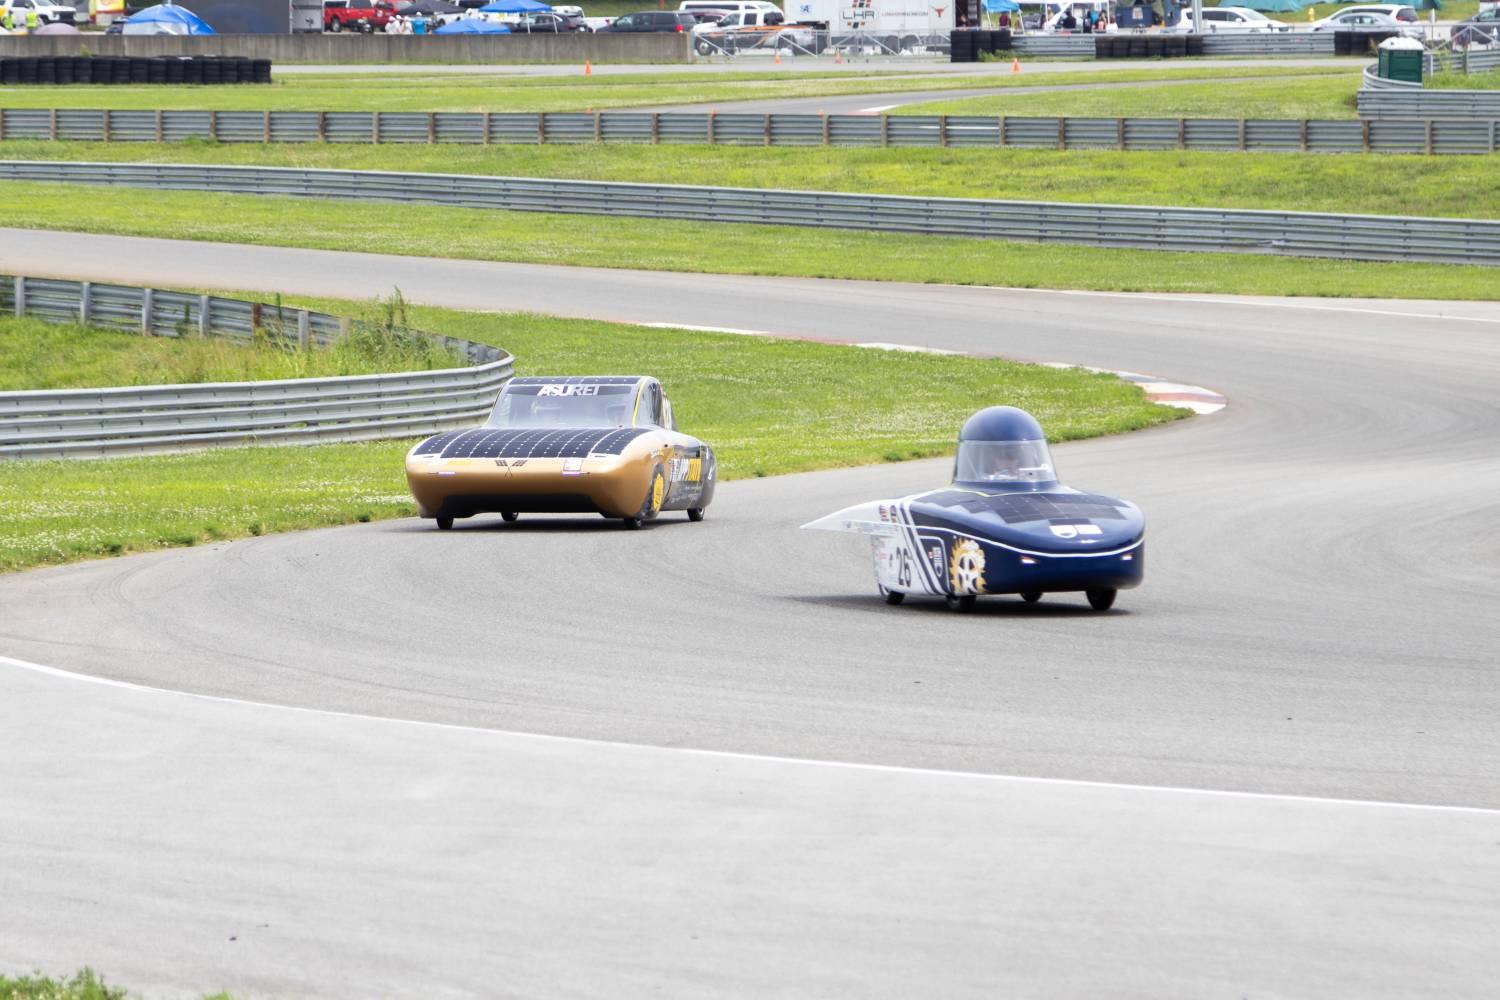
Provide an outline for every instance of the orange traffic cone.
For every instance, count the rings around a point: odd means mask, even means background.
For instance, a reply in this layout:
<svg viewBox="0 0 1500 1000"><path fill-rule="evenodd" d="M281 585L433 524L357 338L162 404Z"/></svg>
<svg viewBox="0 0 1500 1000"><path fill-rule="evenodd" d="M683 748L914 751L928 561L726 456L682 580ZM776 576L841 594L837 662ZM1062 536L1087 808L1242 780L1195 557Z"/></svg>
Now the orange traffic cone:
<svg viewBox="0 0 1500 1000"><path fill-rule="evenodd" d="M586 60L585 63L584 76L591 76L591 64L589 60Z"/></svg>
<svg viewBox="0 0 1500 1000"><path fill-rule="evenodd" d="M781 65L781 52L779 46L775 50L774 59L773 61L775 65Z"/></svg>
<svg viewBox="0 0 1500 1000"><path fill-rule="evenodd" d="M1018 58L1013 58L1013 62L1011 70L1012 74L1017 74L1021 73L1021 67Z"/></svg>
<svg viewBox="0 0 1500 1000"><path fill-rule="evenodd" d="M841 55L841 50L835 47L835 56L834 63L837 65L842 64Z"/></svg>

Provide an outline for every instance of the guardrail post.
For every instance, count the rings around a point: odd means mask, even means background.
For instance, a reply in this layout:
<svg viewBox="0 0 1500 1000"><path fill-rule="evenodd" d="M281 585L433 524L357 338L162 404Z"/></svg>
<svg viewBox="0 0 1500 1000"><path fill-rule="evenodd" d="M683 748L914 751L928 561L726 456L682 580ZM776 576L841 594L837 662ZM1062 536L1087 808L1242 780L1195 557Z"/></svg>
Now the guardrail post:
<svg viewBox="0 0 1500 1000"><path fill-rule="evenodd" d="M349 336L352 326L352 321L350 317L342 315L339 319L339 338L343 339Z"/></svg>
<svg viewBox="0 0 1500 1000"><path fill-rule="evenodd" d="M435 112L428 111L427 116L427 138L428 144L435 144L436 140L436 125Z"/></svg>
<svg viewBox="0 0 1500 1000"><path fill-rule="evenodd" d="M58 137L58 112L56 108L49 109L49 140L56 141Z"/></svg>
<svg viewBox="0 0 1500 1000"><path fill-rule="evenodd" d="M1066 150L1066 117L1059 116L1057 124L1057 148L1060 150Z"/></svg>
<svg viewBox="0 0 1500 1000"><path fill-rule="evenodd" d="M80 286L79 313L79 325L88 327L91 317L91 297L92 283L88 281L81 281Z"/></svg>
<svg viewBox="0 0 1500 1000"><path fill-rule="evenodd" d="M825 111L820 113L821 117L821 131L822 143L825 147L831 144L831 124L829 114Z"/></svg>
<svg viewBox="0 0 1500 1000"><path fill-rule="evenodd" d="M1309 148L1309 122L1306 118L1300 121L1300 129L1299 138L1301 151L1306 152Z"/></svg>
<svg viewBox="0 0 1500 1000"><path fill-rule="evenodd" d="M102 121L103 133L102 138L105 143L110 142L112 138L112 111L108 109L103 111L103 123Z"/></svg>
<svg viewBox="0 0 1500 1000"><path fill-rule="evenodd" d="M1371 150L1371 122L1368 118L1361 121L1362 141L1362 150L1368 154Z"/></svg>
<svg viewBox="0 0 1500 1000"><path fill-rule="evenodd" d="M768 146L772 145L772 116L768 113L763 116L763 145Z"/></svg>
<svg viewBox="0 0 1500 1000"><path fill-rule="evenodd" d="M219 136L218 131L218 112L215 110L209 110L209 136L212 141L218 141Z"/></svg>
<svg viewBox="0 0 1500 1000"><path fill-rule="evenodd" d="M250 306L250 328L252 339L257 330L262 329L262 304L258 302L252 302Z"/></svg>
<svg viewBox="0 0 1500 1000"><path fill-rule="evenodd" d="M1126 119L1122 117L1117 119L1117 149L1123 152L1126 148Z"/></svg>
<svg viewBox="0 0 1500 1000"><path fill-rule="evenodd" d="M1497 148L1497 127L1500 123L1492 120L1489 127L1489 133L1488 152L1492 154L1496 152Z"/></svg>
<svg viewBox="0 0 1500 1000"><path fill-rule="evenodd" d="M7 113L6 109L0 108L0 141L4 141L5 137L5 129Z"/></svg>
<svg viewBox="0 0 1500 1000"><path fill-rule="evenodd" d="M372 112L371 122L372 144L381 144L381 116L379 111Z"/></svg>
<svg viewBox="0 0 1500 1000"><path fill-rule="evenodd" d="M270 144L272 140L272 112L268 110L264 112L263 123L263 144Z"/></svg>
<svg viewBox="0 0 1500 1000"><path fill-rule="evenodd" d="M297 333L299 346L304 350L308 350L312 347L309 316L308 309L298 309L297 314Z"/></svg>
<svg viewBox="0 0 1500 1000"><path fill-rule="evenodd" d="M708 113L706 122L707 144L712 145L716 144L716 111L710 110Z"/></svg>
<svg viewBox="0 0 1500 1000"><path fill-rule="evenodd" d="M1186 129L1185 118L1179 118L1177 132L1177 148L1181 150L1186 148Z"/></svg>
<svg viewBox="0 0 1500 1000"><path fill-rule="evenodd" d="M198 328L198 335L205 339L209 336L211 328L211 297L207 295L200 295L199 299Z"/></svg>
<svg viewBox="0 0 1500 1000"><path fill-rule="evenodd" d="M14 280L14 314L16 318L23 318L26 310L26 277L17 275Z"/></svg>
<svg viewBox="0 0 1500 1000"><path fill-rule="evenodd" d="M594 112L594 119L593 123L594 131L594 143L602 143L603 139L602 130L602 125L603 111Z"/></svg>
<svg viewBox="0 0 1500 1000"><path fill-rule="evenodd" d="M152 288L142 288L141 333L145 336L150 336L152 332L152 318L154 310L154 293Z"/></svg>
<svg viewBox="0 0 1500 1000"><path fill-rule="evenodd" d="M938 115L938 125L939 145L942 147L948 147L948 128L947 115Z"/></svg>
<svg viewBox="0 0 1500 1000"><path fill-rule="evenodd" d="M491 142L491 111L484 111L482 119L482 145L489 145Z"/></svg>
<svg viewBox="0 0 1500 1000"><path fill-rule="evenodd" d="M889 147L889 134L890 116L883 113L880 117L880 143L881 147Z"/></svg>
<svg viewBox="0 0 1500 1000"><path fill-rule="evenodd" d="M1424 135L1425 145L1425 153L1431 156L1434 152L1434 120L1428 119L1425 123Z"/></svg>
<svg viewBox="0 0 1500 1000"><path fill-rule="evenodd" d="M1245 119L1241 118L1238 125L1238 149L1243 152L1247 150L1247 123Z"/></svg>
<svg viewBox="0 0 1500 1000"><path fill-rule="evenodd" d="M161 109L157 109L154 116L155 122L155 141L159 143L164 141L164 113Z"/></svg>
<svg viewBox="0 0 1500 1000"><path fill-rule="evenodd" d="M1006 133L1007 117L1001 114L998 118L997 145L1000 147L1005 147L1007 138Z"/></svg>
<svg viewBox="0 0 1500 1000"><path fill-rule="evenodd" d="M650 134L651 144L655 145L659 143L660 127L660 113L653 112L651 116L651 130Z"/></svg>
<svg viewBox="0 0 1500 1000"><path fill-rule="evenodd" d="M327 142L326 112L319 111L317 121L317 136L319 142Z"/></svg>
<svg viewBox="0 0 1500 1000"><path fill-rule="evenodd" d="M540 112L537 114L536 131L536 136L537 144L541 145L546 143L546 112Z"/></svg>

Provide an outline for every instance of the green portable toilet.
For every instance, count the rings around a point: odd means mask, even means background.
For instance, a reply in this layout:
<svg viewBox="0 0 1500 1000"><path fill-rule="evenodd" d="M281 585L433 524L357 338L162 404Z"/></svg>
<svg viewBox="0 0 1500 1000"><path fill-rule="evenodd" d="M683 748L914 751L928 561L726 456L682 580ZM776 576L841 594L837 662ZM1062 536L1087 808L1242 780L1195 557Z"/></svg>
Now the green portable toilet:
<svg viewBox="0 0 1500 1000"><path fill-rule="evenodd" d="M1380 44L1378 52L1378 64L1377 75L1382 78L1421 84L1423 79L1424 45L1416 39L1401 37L1394 37L1386 40Z"/></svg>

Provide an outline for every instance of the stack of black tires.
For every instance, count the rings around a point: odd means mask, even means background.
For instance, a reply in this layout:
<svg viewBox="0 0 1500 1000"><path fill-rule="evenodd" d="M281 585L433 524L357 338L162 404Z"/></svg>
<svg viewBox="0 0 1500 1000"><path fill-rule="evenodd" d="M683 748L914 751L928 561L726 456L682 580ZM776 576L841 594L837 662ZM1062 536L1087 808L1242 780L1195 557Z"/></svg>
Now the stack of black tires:
<svg viewBox="0 0 1500 1000"><path fill-rule="evenodd" d="M1108 34L1095 36L1096 58L1158 58L1181 57L1203 54L1203 40L1201 35L1172 34Z"/></svg>
<svg viewBox="0 0 1500 1000"><path fill-rule="evenodd" d="M1011 32L1007 29L990 30L986 29L962 29L951 32L950 61L955 63L964 62L979 62L982 54L992 54L1009 51L1012 49Z"/></svg>
<svg viewBox="0 0 1500 1000"><path fill-rule="evenodd" d="M40 56L34 57L0 58L0 86L32 84L200 84L271 83L271 60L218 56L159 57L69 56Z"/></svg>

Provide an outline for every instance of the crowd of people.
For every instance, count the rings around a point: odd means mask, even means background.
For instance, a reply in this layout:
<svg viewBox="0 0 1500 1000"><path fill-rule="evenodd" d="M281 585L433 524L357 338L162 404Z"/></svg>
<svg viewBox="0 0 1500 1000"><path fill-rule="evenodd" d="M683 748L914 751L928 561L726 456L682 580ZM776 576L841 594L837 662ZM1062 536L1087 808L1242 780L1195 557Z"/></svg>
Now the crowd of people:
<svg viewBox="0 0 1500 1000"><path fill-rule="evenodd" d="M40 19L37 10L33 8L28 8L23 11L7 6L0 18L0 28L8 33L19 32L35 32L40 26Z"/></svg>

